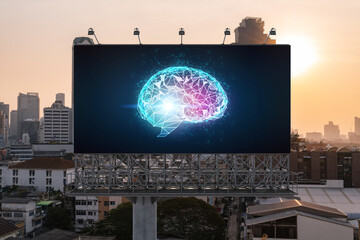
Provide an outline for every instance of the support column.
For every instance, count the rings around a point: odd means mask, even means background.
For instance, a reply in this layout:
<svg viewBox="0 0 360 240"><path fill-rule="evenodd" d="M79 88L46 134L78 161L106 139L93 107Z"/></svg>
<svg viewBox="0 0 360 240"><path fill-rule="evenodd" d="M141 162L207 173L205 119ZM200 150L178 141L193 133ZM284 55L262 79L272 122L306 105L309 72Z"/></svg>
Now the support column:
<svg viewBox="0 0 360 240"><path fill-rule="evenodd" d="M157 205L156 198L148 197L136 197L132 198L133 202L133 240L157 240Z"/></svg>

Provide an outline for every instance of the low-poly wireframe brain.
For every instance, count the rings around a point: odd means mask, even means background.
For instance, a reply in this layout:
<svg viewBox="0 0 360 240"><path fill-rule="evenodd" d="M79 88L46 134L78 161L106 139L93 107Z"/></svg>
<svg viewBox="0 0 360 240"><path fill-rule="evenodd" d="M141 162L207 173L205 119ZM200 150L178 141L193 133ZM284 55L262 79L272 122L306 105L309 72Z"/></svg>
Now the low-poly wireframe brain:
<svg viewBox="0 0 360 240"><path fill-rule="evenodd" d="M142 118L148 121L155 127L161 127L161 133L156 137L165 137L177 128L182 122L197 123L222 118L227 107L228 101L226 93L218 81L211 75L201 70L183 66L181 67L170 67L158 72L149 79L144 86L141 91L138 98L138 109Z"/></svg>

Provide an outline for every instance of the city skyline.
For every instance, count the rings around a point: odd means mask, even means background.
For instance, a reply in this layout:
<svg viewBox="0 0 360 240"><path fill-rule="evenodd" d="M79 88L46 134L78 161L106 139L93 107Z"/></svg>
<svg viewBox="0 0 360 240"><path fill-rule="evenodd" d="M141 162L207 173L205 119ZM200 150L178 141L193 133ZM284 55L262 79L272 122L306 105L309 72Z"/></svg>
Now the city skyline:
<svg viewBox="0 0 360 240"><path fill-rule="evenodd" d="M260 17L265 21L265 33L273 26L277 29L276 41L280 44L289 43L293 45L293 53L298 55L292 62L296 62L296 74L292 79L292 127L303 133L317 131L323 132L323 125L330 120L340 126L340 132L344 134L354 130L354 116L360 116L360 71L357 67L360 62L360 48L357 44L360 40L360 18L358 14L360 7L359 1L349 1L345 4L337 0L330 1L292 2L281 0L271 2L261 1L256 4L250 1L205 1L192 2L188 1L151 2L141 1L134 3L120 3L109 1L106 9L99 11L104 5L97 2L78 2L74 4L69 1L62 2L48 1L41 5L35 1L13 1L5 0L0 3L0 53L0 101L10 105L10 111L16 109L18 92L38 92L41 99L40 109L51 106L55 93L62 92L71 97L71 45L74 38L80 36L86 36L88 27L93 27L101 43L137 44L137 38L132 35L133 28L140 27L142 43L163 43L176 44L181 42L177 32L180 27L185 27L184 44L199 43L218 44L222 42L224 28L231 27L231 35L227 38L226 43L234 42L234 30L245 16ZM194 19L194 12L202 14Z"/></svg>

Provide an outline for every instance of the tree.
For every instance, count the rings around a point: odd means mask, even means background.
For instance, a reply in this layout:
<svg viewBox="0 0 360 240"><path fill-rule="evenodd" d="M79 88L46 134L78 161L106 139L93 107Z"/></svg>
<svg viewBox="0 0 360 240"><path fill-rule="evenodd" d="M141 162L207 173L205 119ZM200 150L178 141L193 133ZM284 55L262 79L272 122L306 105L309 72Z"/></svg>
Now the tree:
<svg viewBox="0 0 360 240"><path fill-rule="evenodd" d="M197 240L224 239L226 226L224 221L216 209L216 208L208 204L203 201L193 197L187 198L175 198L162 202L158 203L158 232L173 234L184 237L190 240L195 239Z"/></svg>
<svg viewBox="0 0 360 240"><path fill-rule="evenodd" d="M117 208L111 210L107 218L95 224L93 228L89 228L85 229L82 233L93 235L116 236L117 240L132 240L132 203L124 203L117 206Z"/></svg>
<svg viewBox="0 0 360 240"><path fill-rule="evenodd" d="M67 210L63 208L49 208L46 219L45 226L49 227L50 228L57 228L65 230L71 230L72 227L71 222L70 214L68 214Z"/></svg>

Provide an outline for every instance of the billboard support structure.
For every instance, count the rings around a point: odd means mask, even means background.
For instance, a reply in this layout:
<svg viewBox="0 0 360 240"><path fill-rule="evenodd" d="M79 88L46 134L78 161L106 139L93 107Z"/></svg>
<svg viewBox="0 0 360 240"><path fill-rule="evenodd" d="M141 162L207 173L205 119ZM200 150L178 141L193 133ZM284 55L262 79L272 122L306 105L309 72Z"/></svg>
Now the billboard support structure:
<svg viewBox="0 0 360 240"><path fill-rule="evenodd" d="M75 154L75 170L71 175L71 183L68 190L68 195L96 196L103 195L113 195L129 197L149 196L154 197L199 196L227 196L252 197L289 196L294 195L294 182L292 178L294 174L289 171L289 154Z"/></svg>

